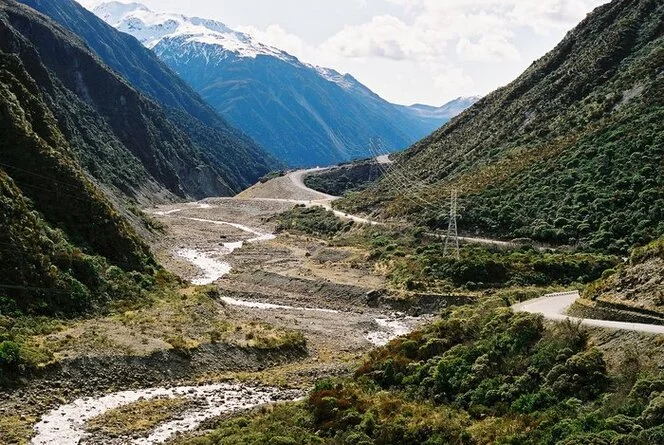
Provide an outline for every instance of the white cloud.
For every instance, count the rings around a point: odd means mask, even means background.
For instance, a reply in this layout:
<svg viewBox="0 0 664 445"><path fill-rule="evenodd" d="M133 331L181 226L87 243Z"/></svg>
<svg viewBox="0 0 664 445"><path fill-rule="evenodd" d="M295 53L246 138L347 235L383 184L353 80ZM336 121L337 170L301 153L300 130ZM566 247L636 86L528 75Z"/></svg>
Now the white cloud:
<svg viewBox="0 0 664 445"><path fill-rule="evenodd" d="M466 38L460 39L456 47L457 54L464 60L471 61L488 62L495 61L499 62L506 61L515 61L521 58L519 51L514 44L509 41L505 36L497 35L485 35L474 42Z"/></svg>
<svg viewBox="0 0 664 445"><path fill-rule="evenodd" d="M370 22L353 26L347 26L328 41L327 49L338 52L342 57L366 57L373 56L394 59L416 59L420 61L441 55L449 43L468 60L515 60L519 58L519 51L513 40L518 29L528 28L539 34L568 29L575 25L593 7L605 2L605 0L407 0L384 0L389 3L403 7L405 15L412 19L408 22L390 15L375 16Z"/></svg>
<svg viewBox="0 0 664 445"><path fill-rule="evenodd" d="M278 48L298 57L304 59L315 58L315 49L298 36L287 31L277 24L273 24L262 30L252 26L236 26L235 30L251 35L260 42Z"/></svg>
<svg viewBox="0 0 664 445"><path fill-rule="evenodd" d="M358 58L367 57L381 57L396 60L403 60L423 57L429 55L434 48L430 47L422 36L412 34L412 29L400 19L389 15L374 16L370 22L357 26L347 26L323 44L322 49L327 52L332 52L342 57Z"/></svg>
<svg viewBox="0 0 664 445"><path fill-rule="evenodd" d="M454 67L448 67L446 68L442 68L438 74L433 79L435 86L439 93L444 97L452 98L462 96L471 96L476 94L475 83L471 77L460 68Z"/></svg>

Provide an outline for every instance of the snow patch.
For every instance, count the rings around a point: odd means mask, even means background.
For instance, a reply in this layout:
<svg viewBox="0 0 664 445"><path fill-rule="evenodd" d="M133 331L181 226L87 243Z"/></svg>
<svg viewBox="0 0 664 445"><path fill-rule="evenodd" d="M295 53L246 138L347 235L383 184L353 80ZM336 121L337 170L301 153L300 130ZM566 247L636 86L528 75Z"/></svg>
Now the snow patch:
<svg viewBox="0 0 664 445"><path fill-rule="evenodd" d="M152 11L143 5L138 3L125 4L117 2L110 2L101 4L93 9L94 13L107 23L121 31L132 35L149 48L153 48L163 41L177 39L185 44L194 43L204 45L213 46L245 58L255 58L260 55L268 55L288 61L294 61L294 57L276 48L258 42L250 35L233 30L221 22L195 17L189 17L179 14L161 13ZM209 53L205 52L205 57L209 60Z"/></svg>

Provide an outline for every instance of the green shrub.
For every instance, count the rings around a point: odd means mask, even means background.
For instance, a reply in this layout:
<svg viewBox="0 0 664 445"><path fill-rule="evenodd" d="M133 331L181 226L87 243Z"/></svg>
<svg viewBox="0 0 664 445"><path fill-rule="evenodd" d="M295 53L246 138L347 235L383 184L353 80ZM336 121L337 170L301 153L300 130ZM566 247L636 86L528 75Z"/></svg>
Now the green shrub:
<svg viewBox="0 0 664 445"><path fill-rule="evenodd" d="M20 349L19 345L11 341L4 341L0 343L0 368L8 369L14 369L18 368L21 360L20 353Z"/></svg>

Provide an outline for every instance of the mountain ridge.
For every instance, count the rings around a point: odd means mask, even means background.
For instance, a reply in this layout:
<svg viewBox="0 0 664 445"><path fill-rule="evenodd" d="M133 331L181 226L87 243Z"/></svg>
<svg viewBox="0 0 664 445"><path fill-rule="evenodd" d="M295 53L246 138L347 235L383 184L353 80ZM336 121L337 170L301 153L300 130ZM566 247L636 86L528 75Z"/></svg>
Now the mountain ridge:
<svg viewBox="0 0 664 445"><path fill-rule="evenodd" d="M281 50L260 43L248 35L234 31L219 22L173 14L156 13L141 5L118 5L111 2L102 4L94 9L95 13L119 29L133 34L154 50L161 60L179 74L219 112L252 137L277 157L293 166L327 165L370 156L371 147L379 140L382 148L391 151L404 148L437 128L450 118L446 115L431 115L423 118L417 110L388 103L350 75L343 75L331 69L306 64Z"/></svg>
<svg viewBox="0 0 664 445"><path fill-rule="evenodd" d="M195 196L200 197L212 195L232 195L254 183L267 172L280 167L279 163L242 132L231 125L213 109L177 75L132 36L119 32L73 0L22 0L23 3L39 11L78 36L105 64L130 83L132 87L161 105L170 123L189 139L188 144L207 159L206 164L211 165L218 171L218 175L227 185L223 187L209 188Z"/></svg>
<svg viewBox="0 0 664 445"><path fill-rule="evenodd" d="M397 164L397 171L367 192L350 198L339 204L349 210L381 213L384 217L417 218L433 228L447 227L447 216L439 209L449 207L450 189L458 188L463 219L459 222L461 231L507 238L529 238L556 245L566 244L626 254L632 246L645 244L664 233L662 213L664 209L662 162L662 90L664 82L660 67L664 51L664 5L658 0L620 0L597 8L552 51L534 63L512 83L488 95L433 134L392 158Z"/></svg>

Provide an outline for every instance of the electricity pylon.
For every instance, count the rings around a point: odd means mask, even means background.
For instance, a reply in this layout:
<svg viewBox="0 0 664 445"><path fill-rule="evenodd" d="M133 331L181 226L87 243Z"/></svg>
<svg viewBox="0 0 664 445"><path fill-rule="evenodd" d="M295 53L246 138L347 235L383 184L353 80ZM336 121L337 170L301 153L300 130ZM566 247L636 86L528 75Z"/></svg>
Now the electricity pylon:
<svg viewBox="0 0 664 445"><path fill-rule="evenodd" d="M458 191L454 188L451 192L449 222L447 236L445 237L444 256L453 255L458 261L460 258L460 253L458 231L457 225L458 197Z"/></svg>

